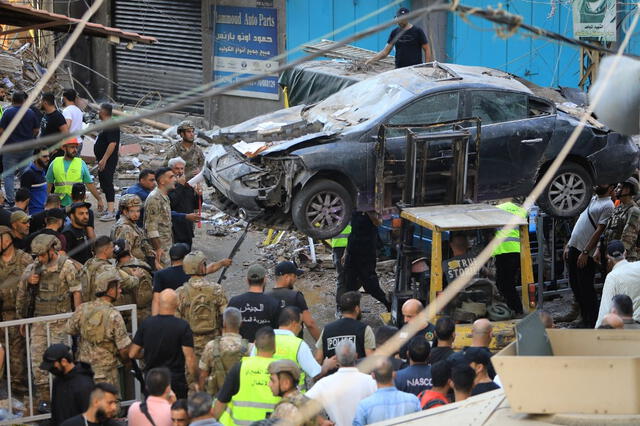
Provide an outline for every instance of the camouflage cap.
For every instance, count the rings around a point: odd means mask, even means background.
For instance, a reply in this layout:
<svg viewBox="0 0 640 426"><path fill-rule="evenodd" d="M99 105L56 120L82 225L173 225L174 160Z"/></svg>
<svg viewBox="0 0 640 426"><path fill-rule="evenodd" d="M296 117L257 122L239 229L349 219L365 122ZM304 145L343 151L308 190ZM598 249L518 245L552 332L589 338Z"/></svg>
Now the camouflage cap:
<svg viewBox="0 0 640 426"><path fill-rule="evenodd" d="M125 194L120 198L119 205L119 209L121 210L125 208L133 207L142 205L142 202L139 196L135 194Z"/></svg>
<svg viewBox="0 0 640 426"><path fill-rule="evenodd" d="M183 266L184 272L188 275L201 275L200 266L204 263L206 263L206 257L204 253L200 251L194 251L186 255L183 260Z"/></svg>
<svg viewBox="0 0 640 426"><path fill-rule="evenodd" d="M300 369L297 364L293 361L288 359L280 359L269 364L268 370L270 374L277 374L285 372L290 374L293 378L295 382L298 382L300 377Z"/></svg>
<svg viewBox="0 0 640 426"><path fill-rule="evenodd" d="M0 235L7 234L11 235L12 231L9 227L5 226L0 226Z"/></svg>
<svg viewBox="0 0 640 426"><path fill-rule="evenodd" d="M177 128L177 133L179 133L185 130L190 129L195 130L196 127L195 126L193 122L189 120L184 120L180 122Z"/></svg>
<svg viewBox="0 0 640 426"><path fill-rule="evenodd" d="M122 279L118 271L115 267L111 267L96 276L95 282L95 286L96 296L100 295L107 291L110 283L115 282L120 282Z"/></svg>
<svg viewBox="0 0 640 426"><path fill-rule="evenodd" d="M56 251L61 249L61 244L59 239L55 235L45 234L39 234L32 240L31 244L31 248L32 254L36 255L40 255L46 253L52 247Z"/></svg>

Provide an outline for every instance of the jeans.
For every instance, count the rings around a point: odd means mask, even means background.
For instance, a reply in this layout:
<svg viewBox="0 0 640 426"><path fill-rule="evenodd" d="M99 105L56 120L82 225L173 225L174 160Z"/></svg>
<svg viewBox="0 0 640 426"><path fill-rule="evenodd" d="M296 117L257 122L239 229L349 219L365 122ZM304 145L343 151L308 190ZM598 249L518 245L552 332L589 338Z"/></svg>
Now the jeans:
<svg viewBox="0 0 640 426"><path fill-rule="evenodd" d="M33 151L32 150L7 153L2 154L3 175L2 175L4 186L6 201L12 205L15 203L15 183L16 174L21 175L23 170L28 164L26 161L25 164L19 164L30 157Z"/></svg>
<svg viewBox="0 0 640 426"><path fill-rule="evenodd" d="M578 268L577 261L581 253L579 250L573 247L569 247L568 259L567 261L570 285L576 300L579 305L584 325L587 328L594 328L599 308L596 292L594 286L594 279L596 271L596 263L589 255L587 263L584 268Z"/></svg>

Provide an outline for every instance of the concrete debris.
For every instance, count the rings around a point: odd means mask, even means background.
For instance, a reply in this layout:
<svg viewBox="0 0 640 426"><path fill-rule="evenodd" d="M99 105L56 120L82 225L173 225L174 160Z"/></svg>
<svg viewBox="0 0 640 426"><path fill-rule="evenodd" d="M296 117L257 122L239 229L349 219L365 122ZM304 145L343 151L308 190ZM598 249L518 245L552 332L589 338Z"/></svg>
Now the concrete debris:
<svg viewBox="0 0 640 426"><path fill-rule="evenodd" d="M9 50L0 49L0 87L4 86L11 91L18 90L27 91L33 88L46 72L46 66L42 60L43 55L33 47L32 43L25 43L17 49L13 48ZM59 69L48 82L43 91L48 92L60 93L63 89L62 81L69 78L65 70Z"/></svg>

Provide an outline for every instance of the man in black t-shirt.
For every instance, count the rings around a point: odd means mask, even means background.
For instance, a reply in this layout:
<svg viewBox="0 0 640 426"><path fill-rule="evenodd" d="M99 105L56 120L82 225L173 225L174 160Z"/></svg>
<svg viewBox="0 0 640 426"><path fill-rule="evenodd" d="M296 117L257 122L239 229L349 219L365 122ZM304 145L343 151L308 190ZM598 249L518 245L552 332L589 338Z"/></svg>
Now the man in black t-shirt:
<svg viewBox="0 0 640 426"><path fill-rule="evenodd" d="M247 274L247 281L249 285L249 291L243 294L232 297L229 301L228 306L237 308L241 311L242 317L242 324L240 328L240 333L243 338L253 343L255 338L256 331L262 327L269 326L275 329L278 327L278 320L280 312L280 305L279 301L272 297L264 294L266 270L261 264L254 264L249 267Z"/></svg>
<svg viewBox="0 0 640 426"><path fill-rule="evenodd" d="M437 340L436 346L432 347L429 358L429 364L434 364L439 361L447 359L454 352L452 346L455 339L455 323L451 317L443 316L436 321L435 328L435 332Z"/></svg>
<svg viewBox="0 0 640 426"><path fill-rule="evenodd" d="M42 137L57 133L68 133L69 131L68 125L63 115L57 108L55 102L55 97L53 93L46 93L42 94L41 107L44 113L41 119L40 124L40 131L39 136Z"/></svg>
<svg viewBox="0 0 640 426"><path fill-rule="evenodd" d="M97 383L90 395L90 400L88 409L83 413L68 419L62 423L62 426L117 426L121 424L114 419L117 417L119 409L118 400L118 390L114 385L107 383Z"/></svg>
<svg viewBox="0 0 640 426"><path fill-rule="evenodd" d="M113 179L118 161L118 155L120 139L120 131L119 127L114 127L100 132L96 140L94 147L94 152L98 166L98 177L100 182L100 186L105 195L107 202L107 210L100 218L101 221L111 221L115 220L115 193ZM99 118L103 121L111 120L113 107L108 103L102 103L99 112Z"/></svg>
<svg viewBox="0 0 640 426"><path fill-rule="evenodd" d="M408 14L409 10L405 8L400 8L396 15L398 27L391 32L384 49L366 62L368 64L387 57L395 46L395 64L396 68L400 68L424 63L422 54L424 50L424 62L432 62L430 49L426 35L422 29L411 24L404 16Z"/></svg>
<svg viewBox="0 0 640 426"><path fill-rule="evenodd" d="M273 290L265 293L280 301L280 309L290 306L295 306L300 310L302 322L308 329L314 340L318 339L320 335L320 330L312 316L304 296L301 292L294 289L294 284L303 271L297 268L293 262L287 261L279 263L275 269L276 283ZM297 337L303 338L303 331L302 329Z"/></svg>
<svg viewBox="0 0 640 426"><path fill-rule="evenodd" d="M90 237L87 236L86 228L89 223L89 209L92 204L85 202L76 202L69 207L68 214L71 222L64 227L62 233L66 239L67 249L67 254L73 259L83 264L89 259L93 257L93 253L90 241Z"/></svg>
<svg viewBox="0 0 640 426"><path fill-rule="evenodd" d="M172 245L169 251L169 255L171 262L171 266L160 270L156 272L153 277L153 288L152 315L156 315L158 311L160 294L163 290L168 289L176 290L189 280L190 277L184 271L182 266L184 257L191 251L185 243L177 243Z"/></svg>
<svg viewBox="0 0 640 426"><path fill-rule="evenodd" d="M193 347L193 334L188 322L175 316L178 304L177 296L174 290L166 289L160 294L158 314L147 318L142 322L135 335L129 353L131 359L144 358L144 374L153 368L166 367L171 371L171 386L178 399L187 397L187 382L185 374L185 365L190 376L197 379L197 363Z"/></svg>

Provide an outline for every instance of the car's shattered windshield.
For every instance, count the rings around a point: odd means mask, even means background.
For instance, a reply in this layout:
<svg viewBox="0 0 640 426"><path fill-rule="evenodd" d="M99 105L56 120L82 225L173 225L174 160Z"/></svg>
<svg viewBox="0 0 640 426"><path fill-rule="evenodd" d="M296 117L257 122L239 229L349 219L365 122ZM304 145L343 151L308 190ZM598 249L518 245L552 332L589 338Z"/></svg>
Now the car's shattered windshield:
<svg viewBox="0 0 640 426"><path fill-rule="evenodd" d="M308 122L321 121L325 126L324 131L336 131L348 126L355 125L379 116L409 99L426 88L425 83L447 77L445 73L438 69L424 67L399 70L395 72L390 72L362 81L336 93L301 114Z"/></svg>

